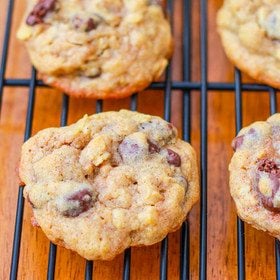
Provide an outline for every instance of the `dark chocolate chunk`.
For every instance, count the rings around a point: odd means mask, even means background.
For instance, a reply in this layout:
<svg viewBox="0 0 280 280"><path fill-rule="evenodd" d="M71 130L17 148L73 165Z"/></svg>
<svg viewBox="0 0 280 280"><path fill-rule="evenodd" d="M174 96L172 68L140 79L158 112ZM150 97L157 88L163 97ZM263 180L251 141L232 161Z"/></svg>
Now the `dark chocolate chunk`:
<svg viewBox="0 0 280 280"><path fill-rule="evenodd" d="M280 185L280 169L274 160L268 159L269 158L264 158L259 161L257 168L258 172L260 172L264 172L269 174L270 183L271 187L271 196L266 196L258 189L260 188L257 189L259 193L263 206L267 209L274 212L280 212L280 208L274 207L273 202L275 196L279 189ZM257 175L259 181L261 174L261 173Z"/></svg>
<svg viewBox="0 0 280 280"><path fill-rule="evenodd" d="M156 144L152 143L149 139L147 142L148 142L149 148L149 152L152 153L159 153L160 151L160 146L159 148Z"/></svg>
<svg viewBox="0 0 280 280"><path fill-rule="evenodd" d="M80 215L82 213L87 211L92 207L93 203L92 195L90 191L88 189L85 189L78 191L73 194L66 199L70 202L78 202L78 204L74 206L63 212L63 215L67 217L76 217Z"/></svg>
<svg viewBox="0 0 280 280"><path fill-rule="evenodd" d="M97 21L93 18L84 19L79 16L75 16L72 20L72 23L75 29L80 29L82 31L88 32L96 28L97 28L98 24L98 21Z"/></svg>
<svg viewBox="0 0 280 280"><path fill-rule="evenodd" d="M276 163L276 162L270 159L266 158L265 159L261 159L258 164L258 170L264 172L272 174L279 178L280 178L280 169Z"/></svg>
<svg viewBox="0 0 280 280"><path fill-rule="evenodd" d="M179 155L177 153L170 149L167 149L167 161L168 163L177 167L180 167L181 165L181 159Z"/></svg>
<svg viewBox="0 0 280 280"><path fill-rule="evenodd" d="M254 128L250 128L248 132L244 135L241 135L234 138L231 144L232 147L234 151L235 151L242 146L242 145L244 141L244 137L247 133L247 135L251 135L256 133L256 130Z"/></svg>
<svg viewBox="0 0 280 280"><path fill-rule="evenodd" d="M243 143L244 137L244 135L240 135L242 136L238 136L234 138L231 144L232 147L235 152Z"/></svg>
<svg viewBox="0 0 280 280"><path fill-rule="evenodd" d="M88 32L96 28L97 26L96 22L92 19L94 18L90 18L87 20L86 27L85 31Z"/></svg>
<svg viewBox="0 0 280 280"><path fill-rule="evenodd" d="M271 211L274 212L280 212L280 208L274 207L273 204L273 198L271 197L267 197L261 194L261 200L263 205L266 209Z"/></svg>
<svg viewBox="0 0 280 280"><path fill-rule="evenodd" d="M42 23L44 18L48 12L54 10L56 0L39 0L39 2L35 5L33 9L28 16L26 20L26 24L32 26L37 24Z"/></svg>

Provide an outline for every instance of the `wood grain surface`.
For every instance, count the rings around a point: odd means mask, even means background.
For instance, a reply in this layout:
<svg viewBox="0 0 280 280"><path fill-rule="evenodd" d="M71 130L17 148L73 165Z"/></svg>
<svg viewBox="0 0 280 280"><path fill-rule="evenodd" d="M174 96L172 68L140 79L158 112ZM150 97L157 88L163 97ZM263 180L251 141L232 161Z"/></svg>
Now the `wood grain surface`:
<svg viewBox="0 0 280 280"><path fill-rule="evenodd" d="M234 92L208 91L208 230L207 271L208 279L237 279L236 215L234 205L230 197L228 182L228 164L232 155L230 143L235 134L235 121ZM28 87L4 87L0 127L0 279L9 279L14 226L18 191L17 167L24 133L28 96ZM30 223L31 210L27 203L24 208L24 217L18 275L18 279L45 279L47 271L49 242L41 230L32 227ZM275 279L275 266L274 239L263 232L256 230L246 224L245 230L246 248L246 269L247 279ZM216 13L222 2L217 0L208 0L208 82L234 82L233 67L228 61L223 51L217 34L215 21ZM46 127L59 126L62 103L62 93L53 89L37 87L32 133L33 134ZM24 8L24 1L16 0L14 9L8 60L5 78L30 78L31 66L24 46L15 38L16 30L19 25ZM131 279L158 279L159 275L160 243L150 247L132 248L131 271ZM84 279L85 260L69 250L59 247L57 253L55 279ZM267 92L243 92L243 124L246 125L254 121L266 119L269 115L269 96ZM199 264L200 208L198 203L192 210L188 218L190 225L190 267L191 279L199 279ZM182 79L182 0L174 0L174 27L175 49L172 66L172 78L177 81ZM192 56L191 69L192 81L200 81L200 60L199 49L200 39L199 26L200 12L199 1L192 1ZM138 95L138 110L145 113L163 116L163 91L146 91ZM94 262L94 279L122 279L123 255L119 255L112 262ZM168 279L179 279L180 271L180 231L169 235L168 264ZM191 142L200 156L200 91L191 91ZM85 113L90 114L95 112L95 100L90 100L70 98L68 123L72 123L82 117ZM182 92L173 90L172 95L172 122L182 131ZM129 108L129 99L104 101L104 110L117 110L121 108ZM2 46L8 0L0 0L0 41ZM254 82L243 75L243 81Z"/></svg>

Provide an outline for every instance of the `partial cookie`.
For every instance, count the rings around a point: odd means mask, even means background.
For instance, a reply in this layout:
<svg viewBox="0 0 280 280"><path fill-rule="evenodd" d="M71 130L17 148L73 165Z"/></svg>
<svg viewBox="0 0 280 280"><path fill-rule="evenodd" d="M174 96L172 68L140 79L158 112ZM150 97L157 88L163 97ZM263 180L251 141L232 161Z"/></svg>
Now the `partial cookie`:
<svg viewBox="0 0 280 280"><path fill-rule="evenodd" d="M159 1L136 0L86 0L28 0L27 10L17 34L20 39L24 41L33 64L41 74L45 82L75 96L81 96L97 98L121 98L142 90L152 82L160 77L165 69L172 51L172 40L170 26L165 17Z"/></svg>
<svg viewBox="0 0 280 280"><path fill-rule="evenodd" d="M160 241L170 232L177 230L183 222L194 203L198 200L199 192L198 174L196 156L192 147L187 143L177 138L177 131L172 125L157 117L124 110L118 112L108 112L90 116L86 116L74 124L66 127L45 129L31 138L23 145L20 164L20 178L25 183L24 196L32 206L34 215L33 224L38 224L52 242L66 247L77 252L82 256L88 259L111 259L130 246L150 245Z"/></svg>
<svg viewBox="0 0 280 280"><path fill-rule="evenodd" d="M242 129L232 143L235 152L233 156L229 167L230 173L230 188L231 194L236 204L238 215L245 221L251 224L256 228L266 231L275 237L280 238L280 114L275 114L265 122L256 122L249 126Z"/></svg>
<svg viewBox="0 0 280 280"><path fill-rule="evenodd" d="M221 37L223 46L228 57L237 67L255 79L259 81L275 87L280 88L280 2L277 0L259 0L255 1L239 0L225 0L223 6L218 12L217 23L219 33Z"/></svg>

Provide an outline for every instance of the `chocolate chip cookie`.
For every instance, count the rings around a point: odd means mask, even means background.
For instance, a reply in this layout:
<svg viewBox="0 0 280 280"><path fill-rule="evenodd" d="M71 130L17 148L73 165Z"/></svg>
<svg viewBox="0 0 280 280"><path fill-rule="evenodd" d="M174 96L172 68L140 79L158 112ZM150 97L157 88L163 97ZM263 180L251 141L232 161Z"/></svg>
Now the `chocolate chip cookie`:
<svg viewBox="0 0 280 280"><path fill-rule="evenodd" d="M33 224L40 226L50 240L55 243L75 251L85 258L93 260L100 259L104 260L111 259L130 246L150 245L160 241L169 233L179 228L193 205L198 199L199 189L196 155L192 147L187 143L177 138L177 132L174 126L158 117L123 110L118 112L108 112L84 117L76 123L66 127L45 129L31 138L23 145L20 164L20 177L24 184L24 195L33 209Z"/></svg>
<svg viewBox="0 0 280 280"><path fill-rule="evenodd" d="M21 25L18 31L18 38L24 41L30 56L32 63L38 70L46 83L57 87L71 95L98 98L121 98L142 90L152 82L160 77L165 69L172 51L172 40L170 26L165 16L159 1L137 0L101 0L28 0L28 6Z"/></svg>
<svg viewBox="0 0 280 280"><path fill-rule="evenodd" d="M233 156L229 167L230 173L230 186L231 194L236 204L238 215L245 221L251 224L258 229L266 231L275 237L280 238L280 146L280 114L275 114L265 122L256 122L249 126L242 129L232 143L235 152Z"/></svg>
<svg viewBox="0 0 280 280"><path fill-rule="evenodd" d="M229 58L236 66L256 80L265 83L274 87L280 88L280 11L280 2L277 0L259 0L255 1L239 0L225 0L223 6L218 13L217 21L218 31L221 37L223 46L226 53Z"/></svg>

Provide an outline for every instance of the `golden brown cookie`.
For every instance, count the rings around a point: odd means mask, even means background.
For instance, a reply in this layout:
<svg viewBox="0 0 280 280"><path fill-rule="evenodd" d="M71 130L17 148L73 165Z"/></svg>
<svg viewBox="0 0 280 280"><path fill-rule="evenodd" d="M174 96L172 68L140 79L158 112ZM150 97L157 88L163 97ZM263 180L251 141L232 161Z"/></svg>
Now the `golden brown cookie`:
<svg viewBox="0 0 280 280"><path fill-rule="evenodd" d="M221 37L224 49L228 57L238 68L246 73L253 78L259 81L280 89L280 2L277 0L258 0L254 1L240 0L225 0L221 9L219 10L217 20L218 31Z"/></svg>
<svg viewBox="0 0 280 280"><path fill-rule="evenodd" d="M229 167L230 173L230 188L231 194L235 202L238 214L243 220L251 224L256 228L266 231L275 237L280 238L280 114L275 114L265 122L256 122L249 126L244 128L239 132L237 137L233 140L232 145L235 151Z"/></svg>
<svg viewBox="0 0 280 280"><path fill-rule="evenodd" d="M172 40L170 26L164 15L162 8L158 1L138 0L78 0L28 0L28 6L21 25L18 31L18 38L24 41L30 56L32 63L38 70L46 83L57 87L71 95L98 98L121 98L142 90L162 75L172 51Z"/></svg>
<svg viewBox="0 0 280 280"><path fill-rule="evenodd" d="M66 247L77 252L82 256L88 259L111 259L130 246L150 245L160 241L170 232L174 231L180 227L194 203L198 200L199 188L196 156L192 147L187 143L177 138L177 131L172 125L157 117L124 110L118 112L108 112L90 116L86 116L74 124L66 127L45 129L31 138L23 145L20 164L20 176L25 185L24 190L24 195L32 206L34 215L33 224L38 224L52 242Z"/></svg>

